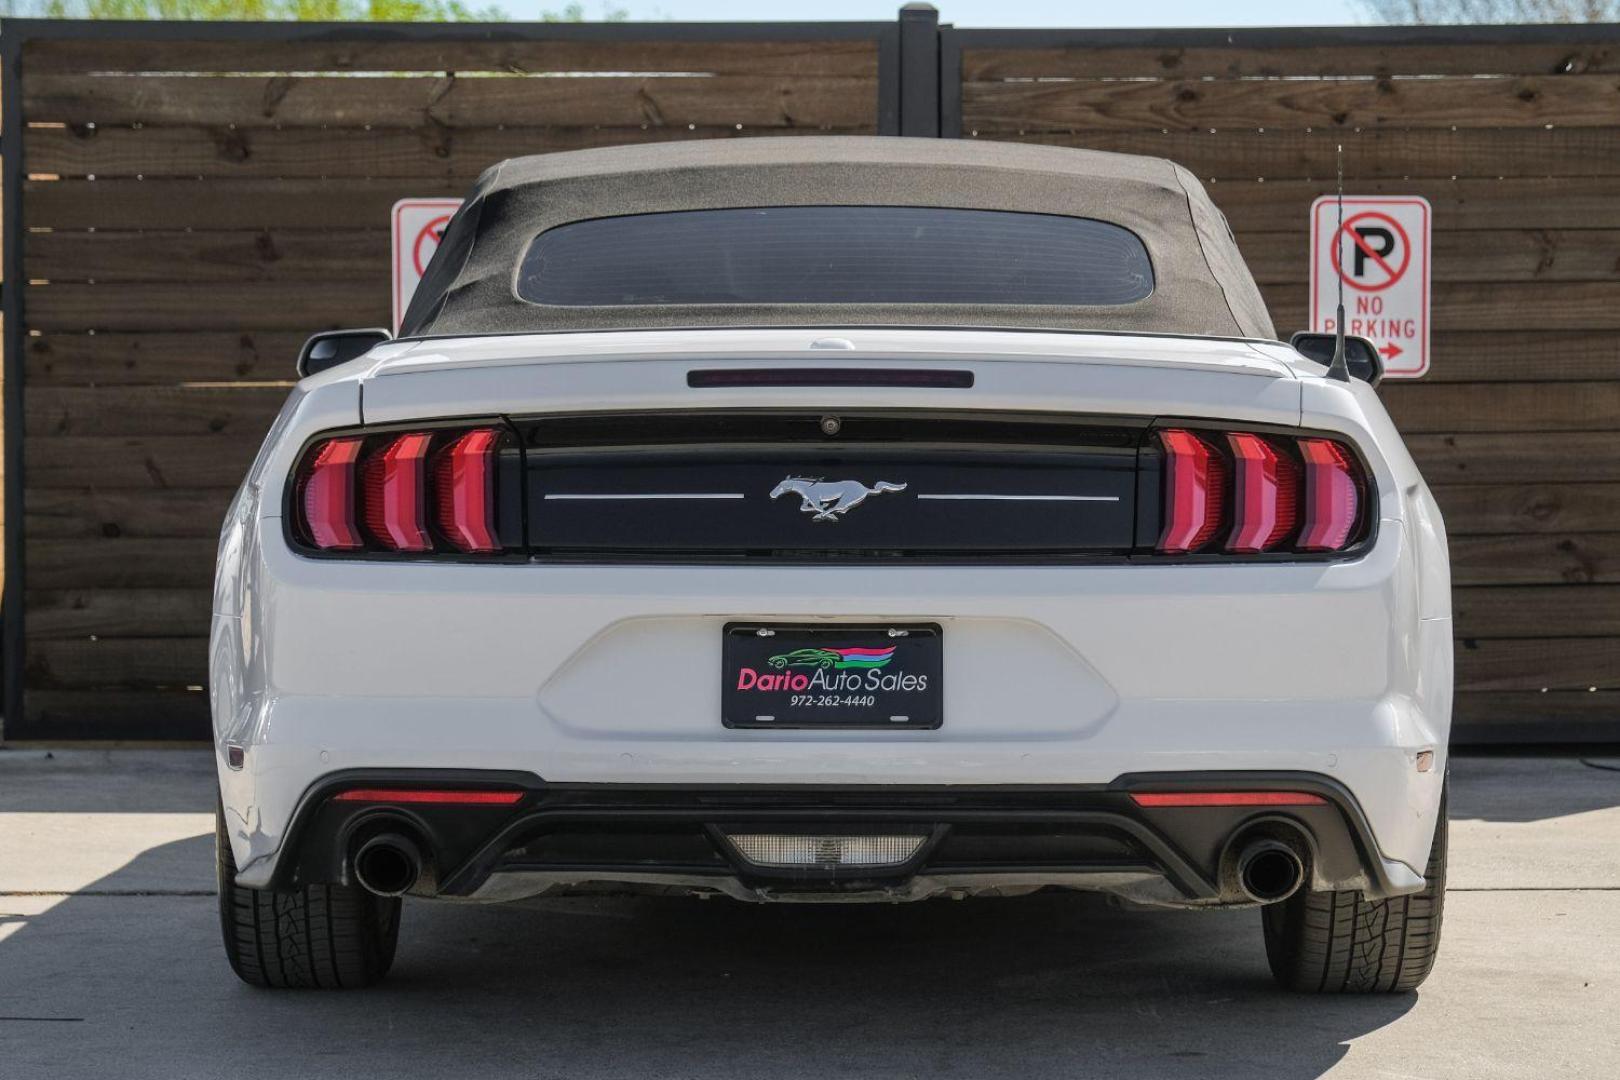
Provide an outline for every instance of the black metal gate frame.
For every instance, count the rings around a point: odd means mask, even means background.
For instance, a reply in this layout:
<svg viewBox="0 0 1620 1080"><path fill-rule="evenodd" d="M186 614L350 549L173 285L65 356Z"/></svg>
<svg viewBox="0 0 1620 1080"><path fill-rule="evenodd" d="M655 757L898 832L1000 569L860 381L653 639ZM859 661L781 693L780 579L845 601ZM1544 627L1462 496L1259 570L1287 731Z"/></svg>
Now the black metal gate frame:
<svg viewBox="0 0 1620 1080"><path fill-rule="evenodd" d="M1115 48L1188 49L1384 47L1427 45L1620 44L1620 24L1202 29L1062 29L966 30L940 24L938 10L926 3L907 3L894 22L662 23L557 24L540 23L450 24L147 22L9 19L0 24L0 212L3 216L3 246L0 250L0 314L4 320L4 587L0 599L0 660L4 683L0 698L1 733L10 740L50 735L31 728L24 711L24 407L25 283L23 50L30 41L155 41L300 43L351 42L627 42L872 41L878 47L877 128L879 134L924 137L962 137L961 63L964 50L972 48Z"/></svg>

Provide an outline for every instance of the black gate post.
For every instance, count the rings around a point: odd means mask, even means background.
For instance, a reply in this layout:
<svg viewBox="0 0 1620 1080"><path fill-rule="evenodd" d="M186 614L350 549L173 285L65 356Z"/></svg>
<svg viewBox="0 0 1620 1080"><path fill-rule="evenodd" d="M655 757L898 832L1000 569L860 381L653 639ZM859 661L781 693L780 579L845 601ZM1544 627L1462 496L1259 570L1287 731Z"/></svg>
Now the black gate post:
<svg viewBox="0 0 1620 1080"><path fill-rule="evenodd" d="M940 136L939 89L939 13L930 3L906 3L899 13L900 41L900 119L899 132L902 136L935 137Z"/></svg>
<svg viewBox="0 0 1620 1080"><path fill-rule="evenodd" d="M24 654L23 619L23 424L24 273L23 262L23 152L24 130L20 72L21 36L0 30L0 177L4 200L0 207L0 226L3 230L3 248L0 252L0 315L3 319L3 350L4 583L0 603L0 663L3 667L3 695L0 699L0 732L12 740L23 736L26 723L23 713Z"/></svg>
<svg viewBox="0 0 1620 1080"><path fill-rule="evenodd" d="M962 109L962 32L949 25L941 29L939 35L939 104L940 126L938 136L946 138L963 138Z"/></svg>

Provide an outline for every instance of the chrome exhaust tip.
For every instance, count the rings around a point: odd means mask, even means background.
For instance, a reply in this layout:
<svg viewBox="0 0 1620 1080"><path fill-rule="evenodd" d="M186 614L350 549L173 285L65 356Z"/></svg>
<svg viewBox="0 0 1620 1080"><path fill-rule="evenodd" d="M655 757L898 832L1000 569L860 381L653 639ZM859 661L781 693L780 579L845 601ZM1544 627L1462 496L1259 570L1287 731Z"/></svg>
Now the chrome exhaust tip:
<svg viewBox="0 0 1620 1080"><path fill-rule="evenodd" d="M1287 844L1273 838L1258 838L1247 843L1241 850L1237 859L1237 875L1239 884L1246 898L1259 903L1273 903L1287 899L1303 885L1305 870L1304 863L1296 850Z"/></svg>
<svg viewBox="0 0 1620 1080"><path fill-rule="evenodd" d="M351 859L356 880L366 890L380 896L392 897L403 895L416 885L422 874L423 860L419 846L409 837L397 832L383 832L372 836L359 845Z"/></svg>

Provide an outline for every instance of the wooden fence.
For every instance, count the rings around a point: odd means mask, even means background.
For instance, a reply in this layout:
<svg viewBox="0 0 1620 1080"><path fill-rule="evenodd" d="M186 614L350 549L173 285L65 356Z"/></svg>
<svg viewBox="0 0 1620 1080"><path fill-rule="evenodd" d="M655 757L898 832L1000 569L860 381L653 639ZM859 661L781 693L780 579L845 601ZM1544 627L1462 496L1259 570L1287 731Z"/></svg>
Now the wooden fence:
<svg viewBox="0 0 1620 1080"><path fill-rule="evenodd" d="M1308 203L1331 186L1335 145L1343 144L1350 193L1423 194L1435 207L1434 363L1430 376L1385 392L1448 516L1456 578L1460 740L1620 740L1620 28L1112 33L937 30L932 12L906 11L898 24L549 27L129 27L7 22L3 33L8 337L8 438L7 557L6 624L9 737L200 737L206 733L206 648L214 538L226 503L283 397L297 345L311 330L388 322L388 207L402 195L458 194L488 163L513 154L651 140L808 132L937 134L1094 147L1171 156L1202 176L1231 220L1283 332L1305 326Z"/></svg>
<svg viewBox="0 0 1620 1080"><path fill-rule="evenodd" d="M1451 540L1458 677L1458 741L1620 740L1620 26L1116 34L1088 32L944 32L942 69L959 94L947 96L943 134L1096 148L1171 157L1201 176L1229 219L1282 334L1307 326L1308 217L1311 200L1333 188L1336 147L1343 146L1347 193L1424 195L1433 205L1433 365L1423 380L1387 384L1383 395L1443 508Z"/></svg>
<svg viewBox="0 0 1620 1080"><path fill-rule="evenodd" d="M215 538L226 505L288 389L298 345L312 329L389 323L389 208L402 196L459 195L485 167L507 156L611 144L760 134L897 132L896 23L843 25L498 27L135 26L126 34L91 26L37 24L15 49L23 130L25 253L22 560L11 567L24 603L20 662L26 694L20 712L8 710L10 737L199 737L207 734L206 651Z"/></svg>

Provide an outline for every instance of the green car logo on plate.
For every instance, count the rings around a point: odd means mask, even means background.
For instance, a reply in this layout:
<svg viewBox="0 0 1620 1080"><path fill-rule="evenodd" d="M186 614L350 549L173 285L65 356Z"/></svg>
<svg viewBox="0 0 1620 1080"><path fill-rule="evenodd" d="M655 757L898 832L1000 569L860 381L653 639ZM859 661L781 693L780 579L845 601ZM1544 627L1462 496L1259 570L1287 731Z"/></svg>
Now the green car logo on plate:
<svg viewBox="0 0 1620 1080"><path fill-rule="evenodd" d="M814 667L826 669L875 669L884 667L894 658L895 646L884 649L852 648L827 649L817 648L799 649L769 657L766 663L779 671L789 667Z"/></svg>

